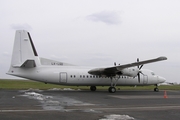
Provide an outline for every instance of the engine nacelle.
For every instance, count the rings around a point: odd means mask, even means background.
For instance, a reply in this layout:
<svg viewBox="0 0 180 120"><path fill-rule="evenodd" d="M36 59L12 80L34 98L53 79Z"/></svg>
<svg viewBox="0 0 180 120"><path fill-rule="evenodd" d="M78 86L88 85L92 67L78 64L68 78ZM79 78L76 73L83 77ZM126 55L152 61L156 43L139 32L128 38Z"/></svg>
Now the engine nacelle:
<svg viewBox="0 0 180 120"><path fill-rule="evenodd" d="M137 68L124 68L126 69L121 70L122 75L128 76L131 77L136 77L139 72L139 69Z"/></svg>

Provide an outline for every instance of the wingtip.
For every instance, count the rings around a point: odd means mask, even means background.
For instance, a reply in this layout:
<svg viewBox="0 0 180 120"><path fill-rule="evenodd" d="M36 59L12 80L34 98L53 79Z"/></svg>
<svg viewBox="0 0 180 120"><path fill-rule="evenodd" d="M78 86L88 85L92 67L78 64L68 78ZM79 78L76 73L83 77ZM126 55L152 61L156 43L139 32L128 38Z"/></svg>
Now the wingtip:
<svg viewBox="0 0 180 120"><path fill-rule="evenodd" d="M158 59L163 60L167 60L167 57L163 56L159 57L158 58Z"/></svg>

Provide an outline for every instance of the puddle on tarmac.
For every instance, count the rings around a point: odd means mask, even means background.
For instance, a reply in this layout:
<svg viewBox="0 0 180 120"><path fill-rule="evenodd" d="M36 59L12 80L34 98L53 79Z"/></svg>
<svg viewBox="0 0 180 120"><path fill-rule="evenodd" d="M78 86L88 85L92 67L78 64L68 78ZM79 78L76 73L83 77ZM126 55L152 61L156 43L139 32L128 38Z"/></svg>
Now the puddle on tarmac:
<svg viewBox="0 0 180 120"><path fill-rule="evenodd" d="M42 90L34 89L31 89L27 90L21 90L20 92L24 94L20 96L22 96L26 97L30 99L34 99L39 101L41 104L44 110L53 110L66 111L66 112L69 110L65 109L63 109L67 106L92 106L95 104L87 103L83 102L72 98L60 95L56 96L53 96L43 95L43 91ZM99 111L96 111L92 109L88 109L84 110L81 111L85 112L98 112L99 114ZM63 90L71 90L73 89L65 89ZM51 89L54 90L58 90L56 89ZM72 111L71 109L70 111Z"/></svg>

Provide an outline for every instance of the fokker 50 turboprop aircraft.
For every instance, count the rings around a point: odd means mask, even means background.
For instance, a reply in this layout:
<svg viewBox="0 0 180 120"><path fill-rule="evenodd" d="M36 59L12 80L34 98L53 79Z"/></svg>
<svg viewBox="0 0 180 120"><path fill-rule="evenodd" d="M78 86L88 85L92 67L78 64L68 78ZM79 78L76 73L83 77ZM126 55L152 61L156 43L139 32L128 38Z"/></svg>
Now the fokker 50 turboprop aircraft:
<svg viewBox="0 0 180 120"><path fill-rule="evenodd" d="M64 85L85 86L91 86L90 89L91 91L95 91L97 86L109 86L109 93L116 93L116 85L127 86L132 86L139 85L143 86L148 85L155 85L154 91L159 91L157 84L165 82L165 78L154 74L154 72L150 70L142 69L143 65L154 62L165 60L168 58L164 57L160 57L153 59L142 61L137 60L137 62L121 65L109 67L96 68L75 66L67 63L60 62L39 57L37 53L29 32L22 30L17 30L16 32L13 51L12 56L11 65L9 70L7 74L24 78L41 82L48 83Z"/></svg>

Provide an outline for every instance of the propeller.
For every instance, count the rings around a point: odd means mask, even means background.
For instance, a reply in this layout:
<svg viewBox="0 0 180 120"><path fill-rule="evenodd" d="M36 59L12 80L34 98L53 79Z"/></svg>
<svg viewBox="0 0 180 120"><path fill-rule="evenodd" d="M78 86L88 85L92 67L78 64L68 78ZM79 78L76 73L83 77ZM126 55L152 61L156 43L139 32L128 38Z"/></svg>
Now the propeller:
<svg viewBox="0 0 180 120"><path fill-rule="evenodd" d="M143 66L144 65L139 66L138 64L137 68L138 66L139 71L137 75L138 77L138 81L140 84L140 72L142 74L144 74L140 71ZM137 58L137 62L139 62L139 58Z"/></svg>

